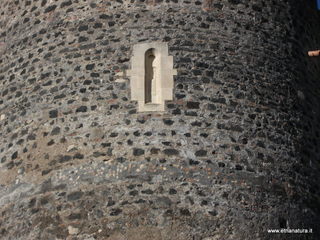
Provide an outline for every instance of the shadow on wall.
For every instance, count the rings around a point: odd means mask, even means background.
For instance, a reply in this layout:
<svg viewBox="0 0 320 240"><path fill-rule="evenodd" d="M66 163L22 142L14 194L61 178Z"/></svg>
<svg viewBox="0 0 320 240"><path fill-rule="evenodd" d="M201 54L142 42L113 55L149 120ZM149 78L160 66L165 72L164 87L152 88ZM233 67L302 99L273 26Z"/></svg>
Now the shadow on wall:
<svg viewBox="0 0 320 240"><path fill-rule="evenodd" d="M315 226L319 226L320 222L320 190L319 186L320 178L320 84L320 57L308 57L308 51L320 49L320 12L317 10L316 1L291 1L290 6L291 15L295 16L292 22L293 32L296 33L292 36L291 49L292 53L289 57L293 58L294 66L292 66L292 70L294 78L292 82L292 91L296 97L296 101L293 107L295 111L300 115L300 121L296 123L298 129L302 130L298 138L297 147L300 157L299 162L295 164L294 169L297 181L301 179L308 185L302 191L301 198L296 200L301 202L300 206L312 209L313 213L308 213L304 219L309 219L309 222L305 222L305 227ZM317 231L316 228L312 228Z"/></svg>

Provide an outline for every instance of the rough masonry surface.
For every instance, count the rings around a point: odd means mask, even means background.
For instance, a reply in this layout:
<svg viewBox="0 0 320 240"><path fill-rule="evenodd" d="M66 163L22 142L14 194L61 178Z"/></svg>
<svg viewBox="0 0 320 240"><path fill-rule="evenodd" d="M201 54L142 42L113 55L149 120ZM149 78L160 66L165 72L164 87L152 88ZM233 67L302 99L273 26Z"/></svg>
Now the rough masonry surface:
<svg viewBox="0 0 320 240"><path fill-rule="evenodd" d="M112 0L0 0L0 239L29 240L79 239L84 240L102 239L113 240L214 240L319 239L320 211L319 185L320 91L319 77L320 71L319 59L309 59L305 53L320 46L319 16L312 1L292 0L271 1L254 0ZM167 101L164 113L137 113L137 102L130 101L130 80L124 73L129 69L133 45L155 41L167 42L178 73L174 78L174 96L172 101ZM314 234L267 234L267 228L313 228Z"/></svg>

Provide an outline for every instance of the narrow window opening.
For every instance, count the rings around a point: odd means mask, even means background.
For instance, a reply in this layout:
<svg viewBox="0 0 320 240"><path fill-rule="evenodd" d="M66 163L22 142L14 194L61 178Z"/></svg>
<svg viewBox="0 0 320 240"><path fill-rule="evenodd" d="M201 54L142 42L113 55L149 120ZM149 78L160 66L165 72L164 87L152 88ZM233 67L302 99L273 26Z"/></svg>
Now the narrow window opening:
<svg viewBox="0 0 320 240"><path fill-rule="evenodd" d="M165 102L168 101L173 100L173 76L177 74L176 69L173 69L173 57L168 55L168 44L164 42L151 42L149 43L140 43L133 46L133 49L131 61L131 69L126 72L128 77L130 75L131 101L138 101L138 112L161 112L165 111Z"/></svg>
<svg viewBox="0 0 320 240"><path fill-rule="evenodd" d="M152 48L152 49L147 50L145 53L145 103L155 103L156 90L155 67L154 60L155 62L155 49Z"/></svg>

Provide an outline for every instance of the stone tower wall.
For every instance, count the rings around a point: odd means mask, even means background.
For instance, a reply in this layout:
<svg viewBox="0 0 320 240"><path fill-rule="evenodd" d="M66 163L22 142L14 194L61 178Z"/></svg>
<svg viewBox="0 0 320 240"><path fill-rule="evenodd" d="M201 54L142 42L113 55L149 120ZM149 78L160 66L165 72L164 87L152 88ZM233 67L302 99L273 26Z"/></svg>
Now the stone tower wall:
<svg viewBox="0 0 320 240"><path fill-rule="evenodd" d="M319 18L312 1L186 0L89 0L1 0L0 11L0 239L55 239L162 240L317 239L319 222L319 108L319 60L306 58L306 51L319 47ZM134 44L154 41L168 42L170 55L174 57L174 67L179 72L174 78L174 101L166 101L166 111L162 113L137 113L137 102L130 101L130 80L126 75ZM295 228L313 228L315 234L303 235L267 235L267 228Z"/></svg>

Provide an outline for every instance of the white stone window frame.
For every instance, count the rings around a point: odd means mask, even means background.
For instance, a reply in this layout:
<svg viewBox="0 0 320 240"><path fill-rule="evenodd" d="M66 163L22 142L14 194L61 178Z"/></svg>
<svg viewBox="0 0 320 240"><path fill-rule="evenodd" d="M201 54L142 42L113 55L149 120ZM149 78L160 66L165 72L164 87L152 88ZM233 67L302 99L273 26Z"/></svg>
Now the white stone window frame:
<svg viewBox="0 0 320 240"><path fill-rule="evenodd" d="M165 42L152 42L148 43L143 43L134 45L132 54L131 63L131 70L128 71L127 74L130 78L131 92L131 101L138 101L138 112L144 112L165 111L165 101L169 100L173 100L173 85L174 87L173 75L177 75L176 69L173 69L173 56L168 56L168 44ZM155 69L153 73L156 80L156 94L152 96L152 102L146 103L145 92L146 94L145 85L145 54L149 49L153 49L155 57L153 65Z"/></svg>

